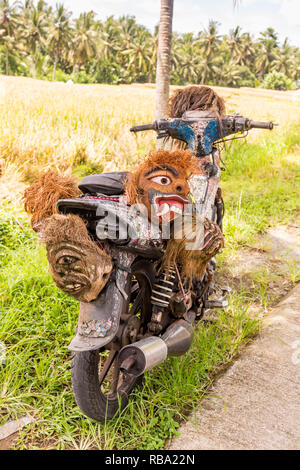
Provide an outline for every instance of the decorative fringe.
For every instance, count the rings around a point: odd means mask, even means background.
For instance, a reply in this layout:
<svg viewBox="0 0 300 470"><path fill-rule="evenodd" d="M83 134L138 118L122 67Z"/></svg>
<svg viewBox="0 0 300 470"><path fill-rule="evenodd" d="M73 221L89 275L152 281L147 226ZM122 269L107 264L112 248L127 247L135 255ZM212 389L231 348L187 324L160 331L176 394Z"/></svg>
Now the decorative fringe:
<svg viewBox="0 0 300 470"><path fill-rule="evenodd" d="M81 193L77 186L77 182L73 177L60 175L55 171L48 171L40 177L40 179L25 190L24 195L24 201L25 211L31 215L32 215L31 224L34 230L37 230L38 224L44 219L58 212L56 204L59 199L77 198Z"/></svg>
<svg viewBox="0 0 300 470"><path fill-rule="evenodd" d="M189 86L182 89L179 89L174 92L169 101L169 116L173 118L181 118L186 111L195 110L203 111L210 110L216 113L217 116L221 117L226 114L225 102L212 88L203 85L201 86Z"/></svg>
<svg viewBox="0 0 300 470"><path fill-rule="evenodd" d="M183 221L184 228L176 231L174 237L168 241L166 249L162 259L162 268L168 269L175 261L180 267L180 272L188 285L194 280L202 281L206 268L207 264L211 258L217 254L220 249L224 247L224 237L218 225L206 218L195 214Z"/></svg>

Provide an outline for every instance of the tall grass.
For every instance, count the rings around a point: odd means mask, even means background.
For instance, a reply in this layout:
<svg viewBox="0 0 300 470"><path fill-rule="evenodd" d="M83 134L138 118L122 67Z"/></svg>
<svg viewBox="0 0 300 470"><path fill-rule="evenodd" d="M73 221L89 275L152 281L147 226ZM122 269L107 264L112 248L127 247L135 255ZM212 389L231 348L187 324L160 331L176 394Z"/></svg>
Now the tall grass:
<svg viewBox="0 0 300 470"><path fill-rule="evenodd" d="M52 83L20 77L0 77L0 157L1 169L6 181L13 179L27 183L36 178L39 173L50 167L78 174L108 170L130 169L155 146L155 134L149 131L134 136L129 130L132 125L152 122L154 118L154 87L150 85L122 85L118 86L96 85L68 85L64 83ZM219 92L226 100L228 112L240 112L252 118L280 121L281 125L300 119L300 108L293 102L289 93L280 92L266 93L259 90L253 96L253 91L220 88ZM260 139L262 135L261 131L255 131L250 135ZM280 100L271 99L274 96L280 95ZM274 132L280 135L280 128Z"/></svg>
<svg viewBox="0 0 300 470"><path fill-rule="evenodd" d="M265 231L268 226L278 223L287 223L299 218L300 173L299 168L300 162L298 146L300 142L300 123L295 123L282 130L280 134L262 134L259 142L237 141L228 146L225 156L225 171L223 175L221 184L226 202L226 208L225 229L227 242L247 244L252 240L254 234Z"/></svg>

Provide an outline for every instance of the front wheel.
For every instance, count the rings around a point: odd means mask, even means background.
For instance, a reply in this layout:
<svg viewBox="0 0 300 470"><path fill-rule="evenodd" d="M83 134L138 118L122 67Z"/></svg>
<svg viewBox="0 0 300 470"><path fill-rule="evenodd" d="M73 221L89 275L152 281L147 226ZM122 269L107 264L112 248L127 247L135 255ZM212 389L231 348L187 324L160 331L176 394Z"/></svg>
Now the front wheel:
<svg viewBox="0 0 300 470"><path fill-rule="evenodd" d="M130 394L135 387L141 383L143 377L135 377L119 370L118 355L119 351L123 345L115 345L115 349L107 350L86 351L73 354L71 363L72 371L72 385L76 403L86 416L101 422L111 419L127 405ZM155 273L152 264L147 262L138 262L132 267L131 296L131 300L129 304L128 318L136 317L142 331L145 331L145 327L151 317L151 301L150 301L152 286L155 278Z"/></svg>
<svg viewBox="0 0 300 470"><path fill-rule="evenodd" d="M120 373L117 360L118 350L111 350L108 355L106 351L102 353L98 351L90 351L75 353L72 358L72 385L76 403L86 416L101 422L112 418L127 405L129 396L134 387L141 382L141 378L130 377Z"/></svg>

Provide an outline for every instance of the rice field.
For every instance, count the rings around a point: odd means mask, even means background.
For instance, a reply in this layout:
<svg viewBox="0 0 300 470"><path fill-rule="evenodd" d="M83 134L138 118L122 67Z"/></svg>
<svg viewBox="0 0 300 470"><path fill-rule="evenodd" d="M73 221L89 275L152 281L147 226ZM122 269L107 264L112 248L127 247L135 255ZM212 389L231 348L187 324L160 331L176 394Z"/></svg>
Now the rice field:
<svg viewBox="0 0 300 470"><path fill-rule="evenodd" d="M23 190L24 184L32 182L41 172L51 167L64 172L73 172L79 176L86 173L130 169L155 146L155 136L153 132L144 133L136 136L130 133L129 129L133 125L154 121L154 104L155 92L154 85L121 85L117 86L99 85L70 85L63 83L54 83L22 77L10 77L0 76L0 194L7 197L12 190ZM238 112L257 120L273 120L281 123L281 127L273 133L280 133L287 124L300 119L300 108L296 93L249 89L235 89L217 88L226 101L228 112ZM251 139L263 135L255 130L251 135Z"/></svg>

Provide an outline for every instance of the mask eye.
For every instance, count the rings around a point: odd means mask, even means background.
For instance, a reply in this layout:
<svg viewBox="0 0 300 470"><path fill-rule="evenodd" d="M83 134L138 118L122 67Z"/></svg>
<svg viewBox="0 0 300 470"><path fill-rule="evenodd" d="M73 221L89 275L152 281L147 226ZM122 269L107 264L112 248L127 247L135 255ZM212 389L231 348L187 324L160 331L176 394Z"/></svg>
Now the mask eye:
<svg viewBox="0 0 300 470"><path fill-rule="evenodd" d="M63 266L67 266L72 264L78 260L76 257L70 256L62 256L57 260L58 264Z"/></svg>
<svg viewBox="0 0 300 470"><path fill-rule="evenodd" d="M150 179L150 181L151 181L157 184L163 185L167 185L171 183L171 179L169 177L165 176L158 176Z"/></svg>

